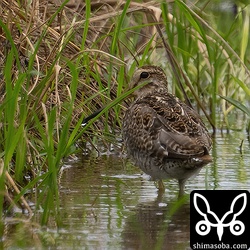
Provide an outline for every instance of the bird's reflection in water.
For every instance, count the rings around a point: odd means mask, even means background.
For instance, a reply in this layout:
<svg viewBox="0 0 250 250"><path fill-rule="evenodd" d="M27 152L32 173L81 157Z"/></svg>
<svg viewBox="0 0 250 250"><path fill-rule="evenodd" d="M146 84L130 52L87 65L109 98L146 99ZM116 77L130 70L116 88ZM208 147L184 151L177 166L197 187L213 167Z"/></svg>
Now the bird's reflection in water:
<svg viewBox="0 0 250 250"><path fill-rule="evenodd" d="M168 200L166 195L159 193L157 197L154 201L138 204L135 209L135 213L127 218L125 226L122 235L122 242L123 249L141 249L145 250L150 249L164 249L168 250L189 249L190 228L189 224L190 217L189 213L190 211L189 196L185 195L179 199L172 200Z"/></svg>

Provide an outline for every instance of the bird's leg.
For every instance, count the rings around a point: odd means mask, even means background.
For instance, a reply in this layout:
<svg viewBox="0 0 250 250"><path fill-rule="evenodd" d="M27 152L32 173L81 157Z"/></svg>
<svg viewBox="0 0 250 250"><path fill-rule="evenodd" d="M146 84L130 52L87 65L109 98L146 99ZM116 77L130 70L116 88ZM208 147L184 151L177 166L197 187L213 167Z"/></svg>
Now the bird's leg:
<svg viewBox="0 0 250 250"><path fill-rule="evenodd" d="M158 183L158 189L160 192L164 192L165 190L165 186L162 180L159 180Z"/></svg>
<svg viewBox="0 0 250 250"><path fill-rule="evenodd" d="M179 181L178 179L179 185L179 197L182 197L185 193L185 186L186 180L184 179L180 179Z"/></svg>

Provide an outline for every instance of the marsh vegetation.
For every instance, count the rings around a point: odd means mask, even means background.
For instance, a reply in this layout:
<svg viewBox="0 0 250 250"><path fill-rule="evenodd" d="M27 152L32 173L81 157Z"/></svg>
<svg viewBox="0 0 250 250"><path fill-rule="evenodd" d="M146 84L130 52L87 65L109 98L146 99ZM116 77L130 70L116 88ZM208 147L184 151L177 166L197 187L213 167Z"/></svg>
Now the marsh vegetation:
<svg viewBox="0 0 250 250"><path fill-rule="evenodd" d="M72 159L80 154L108 154L115 149L116 153L123 150L120 140L121 120L127 104L127 98L131 92L127 88L130 77L138 65L155 64L165 69L170 86L170 90L182 99L187 99L201 113L212 133L229 133L236 130L249 132L249 99L250 95L249 46L249 19L250 5L241 3L236 6L230 3L228 9L220 9L220 2L210 1L107 1L102 2L96 1L60 1L45 1L41 0L29 1L9 1L3 0L0 5L1 18L0 23L0 147L0 216L13 215L17 208L21 209L28 221L37 225L46 225L52 221L59 226L61 221L59 186L64 159ZM82 126L83 120L97 110L102 110L88 122L86 126ZM0 234L4 236L5 224L4 219L0 224Z"/></svg>

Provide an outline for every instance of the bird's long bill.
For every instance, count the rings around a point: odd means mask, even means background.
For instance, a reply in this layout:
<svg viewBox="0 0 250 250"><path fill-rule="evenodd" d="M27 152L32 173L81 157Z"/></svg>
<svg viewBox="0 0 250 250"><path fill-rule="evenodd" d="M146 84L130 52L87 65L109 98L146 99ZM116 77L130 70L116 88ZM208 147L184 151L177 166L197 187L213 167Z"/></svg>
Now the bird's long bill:
<svg viewBox="0 0 250 250"><path fill-rule="evenodd" d="M96 117L103 109L104 108L101 108L97 110L90 115L85 118L84 119L82 123L82 127L85 127L83 126L87 125L88 121Z"/></svg>
<svg viewBox="0 0 250 250"><path fill-rule="evenodd" d="M119 96L114 100L110 103L102 108L99 109L94 112L85 118L84 119L82 123L82 127L85 127L91 119L95 118L99 114L104 112L104 110L109 110L107 109L111 108L121 102L137 90L141 88L147 84L149 83L147 82L143 82L143 83L131 89L130 89Z"/></svg>

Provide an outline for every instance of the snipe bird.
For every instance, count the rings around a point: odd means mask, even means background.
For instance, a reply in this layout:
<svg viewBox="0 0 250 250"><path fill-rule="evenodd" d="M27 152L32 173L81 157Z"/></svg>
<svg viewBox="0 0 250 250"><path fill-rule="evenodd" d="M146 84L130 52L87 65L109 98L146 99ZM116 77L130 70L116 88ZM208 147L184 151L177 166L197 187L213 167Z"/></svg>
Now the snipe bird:
<svg viewBox="0 0 250 250"><path fill-rule="evenodd" d="M140 167L142 171L151 176L152 180L159 181L158 187L161 191L165 189L162 180L170 178L178 179L179 185L179 194L184 194L185 183L187 179L199 173L202 167L209 163L212 159L209 153L212 142L209 133L197 112L176 97L168 92L167 79L164 72L161 68L154 66L143 66L135 71L135 72L129 85L130 89L142 84L142 87L134 91L135 101L127 108L123 121L123 140L129 156L133 159L136 165Z"/></svg>

